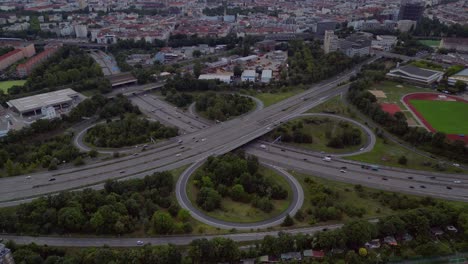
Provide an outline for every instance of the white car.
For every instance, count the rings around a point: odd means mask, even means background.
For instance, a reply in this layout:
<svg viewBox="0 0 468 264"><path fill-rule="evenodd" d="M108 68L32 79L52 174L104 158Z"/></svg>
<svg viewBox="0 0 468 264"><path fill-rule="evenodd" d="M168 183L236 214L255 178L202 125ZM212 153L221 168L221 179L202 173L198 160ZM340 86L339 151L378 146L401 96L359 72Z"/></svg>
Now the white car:
<svg viewBox="0 0 468 264"><path fill-rule="evenodd" d="M365 149L363 148L358 149L361 151L362 151Z"/></svg>
<svg viewBox="0 0 468 264"><path fill-rule="evenodd" d="M460 167L460 164L456 163L453 163L455 164L451 164L456 167Z"/></svg>
<svg viewBox="0 0 468 264"><path fill-rule="evenodd" d="M27 180L31 179L31 176L26 176L26 179L29 179Z"/></svg>
<svg viewBox="0 0 468 264"><path fill-rule="evenodd" d="M144 245L144 242L139 240L138 242L137 240L137 245L139 246Z"/></svg>
<svg viewBox="0 0 468 264"><path fill-rule="evenodd" d="M342 169L339 171L342 173L346 173L346 170Z"/></svg>
<svg viewBox="0 0 468 264"><path fill-rule="evenodd" d="M181 155L179 152L177 155L176 153L176 157L180 157Z"/></svg>
<svg viewBox="0 0 468 264"><path fill-rule="evenodd" d="M203 142L206 141L206 138L204 138L200 140Z"/></svg>
<svg viewBox="0 0 468 264"><path fill-rule="evenodd" d="M459 180L455 180L454 183L460 184L462 182Z"/></svg>

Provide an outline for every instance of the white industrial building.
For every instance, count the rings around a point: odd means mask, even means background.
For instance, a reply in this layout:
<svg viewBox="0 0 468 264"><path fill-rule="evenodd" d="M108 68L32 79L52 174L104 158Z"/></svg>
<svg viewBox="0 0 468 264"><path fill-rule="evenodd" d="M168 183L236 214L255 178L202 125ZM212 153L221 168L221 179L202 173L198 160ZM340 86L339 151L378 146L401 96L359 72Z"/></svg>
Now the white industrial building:
<svg viewBox="0 0 468 264"><path fill-rule="evenodd" d="M77 104L80 100L80 94L69 88L61 90L32 96L11 100L7 102L8 106L15 112L19 113L22 117L35 116L42 116L48 118L52 118L56 116L56 112L60 113L69 110Z"/></svg>
<svg viewBox="0 0 468 264"><path fill-rule="evenodd" d="M241 80L244 82L246 81L255 82L256 78L256 74L255 70L244 70L241 76Z"/></svg>
<svg viewBox="0 0 468 264"><path fill-rule="evenodd" d="M233 74L231 73L229 74L201 74L198 79L201 80L218 80L220 81L228 84L231 83Z"/></svg>
<svg viewBox="0 0 468 264"><path fill-rule="evenodd" d="M272 70L263 70L261 76L261 82L265 83L269 83L271 81L272 77L272 72L273 74Z"/></svg>
<svg viewBox="0 0 468 264"><path fill-rule="evenodd" d="M387 77L395 79L401 79L413 83L428 86L441 79L444 73L440 71L425 69L410 65L405 65L407 66L398 67L392 70L386 74Z"/></svg>

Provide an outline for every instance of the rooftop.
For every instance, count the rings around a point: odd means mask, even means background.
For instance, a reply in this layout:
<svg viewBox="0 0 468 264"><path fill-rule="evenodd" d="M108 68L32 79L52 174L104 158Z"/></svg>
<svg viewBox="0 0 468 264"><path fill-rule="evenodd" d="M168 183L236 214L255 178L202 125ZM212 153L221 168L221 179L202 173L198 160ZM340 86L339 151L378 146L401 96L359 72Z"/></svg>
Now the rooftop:
<svg viewBox="0 0 468 264"><path fill-rule="evenodd" d="M425 77L430 77L434 75L435 74L441 73L442 72L431 70L425 69L410 65L406 65L395 69L393 71L399 70L405 72L409 74Z"/></svg>
<svg viewBox="0 0 468 264"><path fill-rule="evenodd" d="M42 108L42 107L47 106L53 105L70 101L73 98L70 98L79 94L72 89L68 88L62 90L41 94L36 95L12 100L7 103L10 107L14 107L20 112L24 112L31 111Z"/></svg>

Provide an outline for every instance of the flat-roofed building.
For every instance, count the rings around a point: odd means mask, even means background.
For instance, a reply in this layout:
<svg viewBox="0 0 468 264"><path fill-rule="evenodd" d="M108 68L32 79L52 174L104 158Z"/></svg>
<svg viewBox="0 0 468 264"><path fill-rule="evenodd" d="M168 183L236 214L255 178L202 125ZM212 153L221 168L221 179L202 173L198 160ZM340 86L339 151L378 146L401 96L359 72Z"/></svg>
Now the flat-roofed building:
<svg viewBox="0 0 468 264"><path fill-rule="evenodd" d="M244 70L241 76L241 80L245 82L246 81L256 82L255 81L256 77L256 73L255 70Z"/></svg>
<svg viewBox="0 0 468 264"><path fill-rule="evenodd" d="M273 72L271 71L273 70L265 69L267 70L263 70L261 76L261 82L265 83L269 83L271 81Z"/></svg>
<svg viewBox="0 0 468 264"><path fill-rule="evenodd" d="M453 75L448 78L448 84L453 85L458 81L464 82L464 83L468 84L468 68L465 69Z"/></svg>
<svg viewBox="0 0 468 264"><path fill-rule="evenodd" d="M49 115L50 107L53 107L57 112L61 113L66 111L72 108L79 102L80 98L80 94L69 88L65 89L47 93L35 95L27 97L11 100L7 102L7 105L14 111L20 114L22 117L37 116L43 115L44 116Z"/></svg>
<svg viewBox="0 0 468 264"><path fill-rule="evenodd" d="M444 73L440 71L425 69L410 65L405 65L407 66L398 67L392 70L386 74L387 77L395 79L401 79L413 83L428 86L441 79Z"/></svg>
<svg viewBox="0 0 468 264"><path fill-rule="evenodd" d="M218 80L228 84L231 83L233 74L231 73L229 74L201 74L198 79L201 80Z"/></svg>

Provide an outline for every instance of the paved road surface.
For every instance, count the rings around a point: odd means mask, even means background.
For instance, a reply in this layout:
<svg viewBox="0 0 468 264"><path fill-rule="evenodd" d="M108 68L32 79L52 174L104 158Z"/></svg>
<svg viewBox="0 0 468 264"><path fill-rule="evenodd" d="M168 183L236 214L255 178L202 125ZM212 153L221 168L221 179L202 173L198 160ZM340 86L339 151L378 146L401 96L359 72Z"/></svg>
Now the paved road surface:
<svg viewBox="0 0 468 264"><path fill-rule="evenodd" d="M173 236L154 237L150 238L146 237L124 238L110 237L43 237L4 235L0 235L4 240L13 240L18 244L25 244L34 243L41 245L68 247L100 247L106 245L112 247L133 247L137 246L136 242L141 241L155 245L165 245L169 244L180 245L188 245L192 240L204 238L211 239L215 237L224 237L229 238L237 242L254 241L259 240L268 235L277 236L279 231L270 231L268 232L242 233L222 235L195 235ZM331 230L339 228L343 226L342 224L331 225L285 230L283 232L294 234L300 233L303 234L313 234L321 231L325 229Z"/></svg>
<svg viewBox="0 0 468 264"><path fill-rule="evenodd" d="M323 101L347 89L347 87L334 88L355 73L351 71L336 78L319 83L302 93L252 114L215 125L204 130L180 137L182 144L172 143L160 148L144 152L137 156L126 157L83 166L78 168L32 174L32 180L26 180L24 176L4 178L0 179L0 202L23 199L57 192L63 190L77 189L82 187L100 184L107 179L113 179L142 177L153 172L174 168L193 163L208 156L226 153L268 132L268 128L278 124L279 121L301 113ZM57 178L52 182L48 182L51 177ZM303 97L312 98L304 102Z"/></svg>

